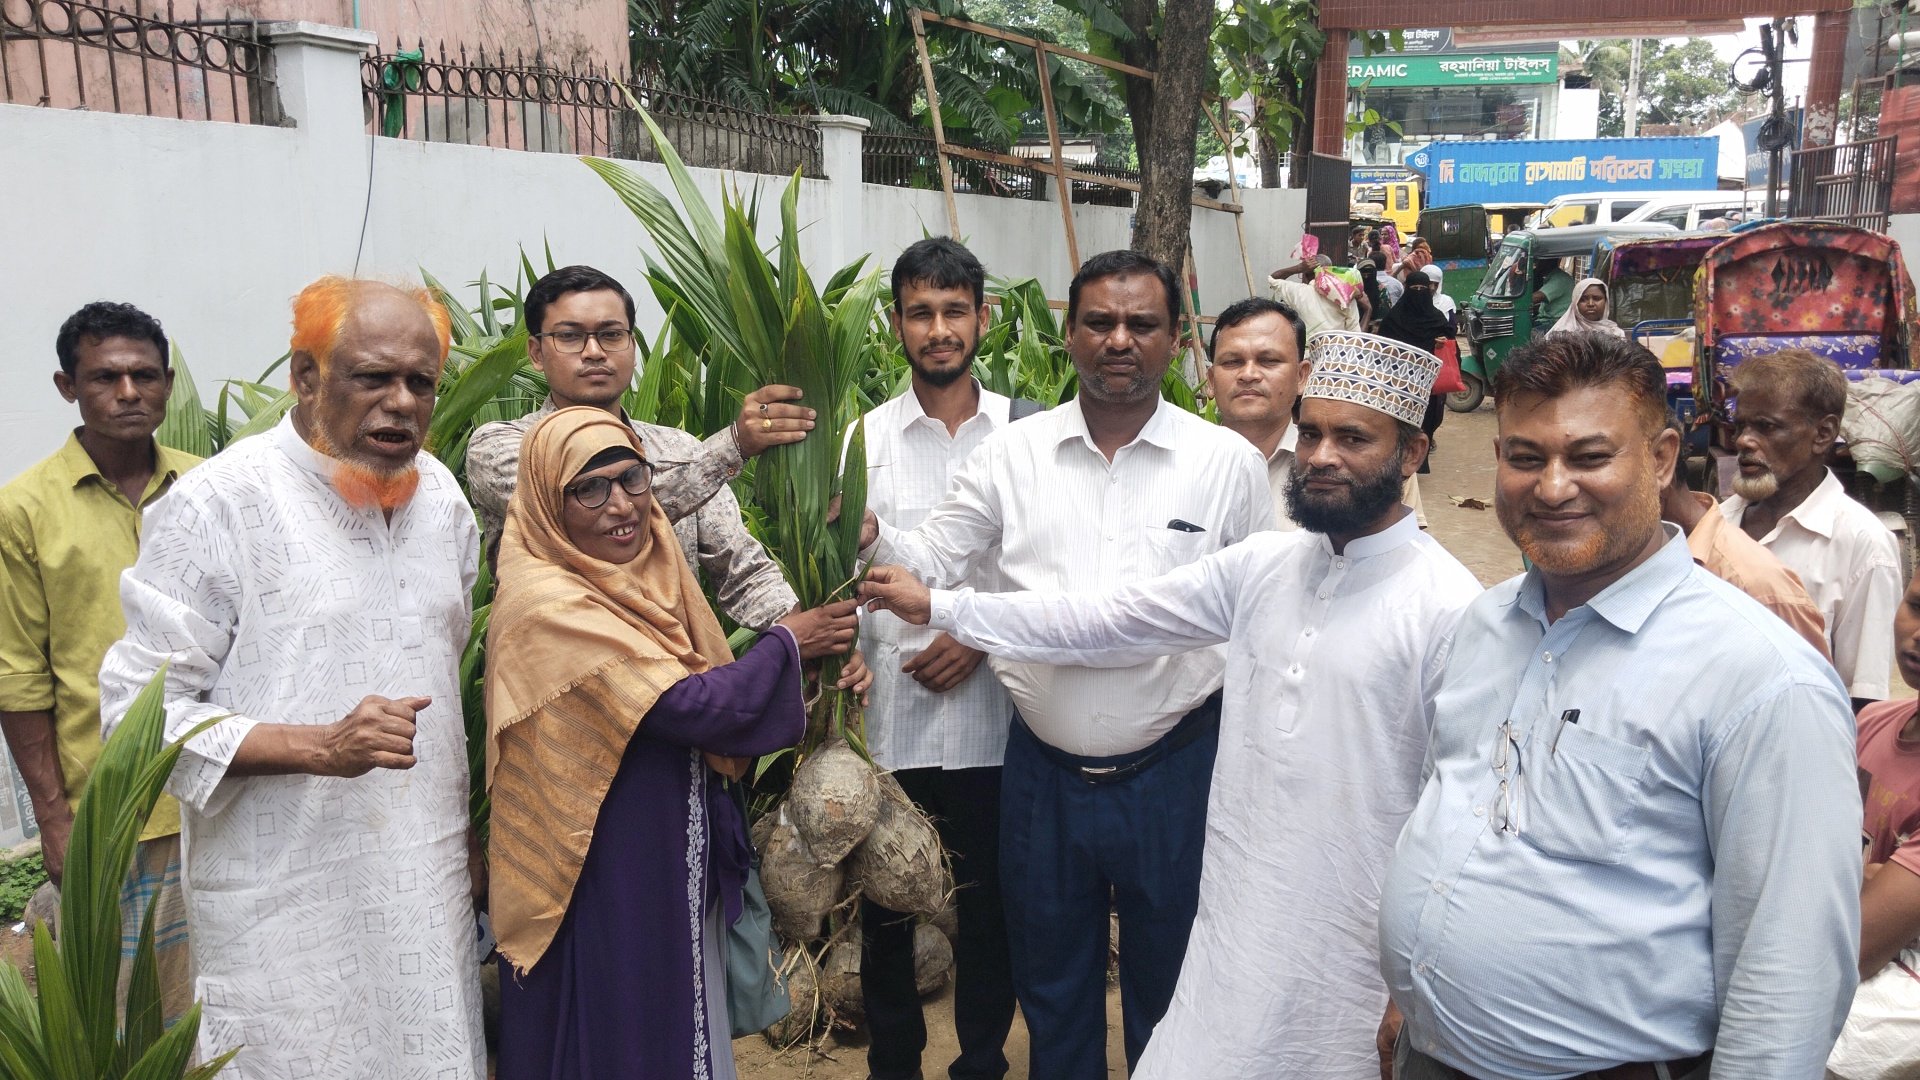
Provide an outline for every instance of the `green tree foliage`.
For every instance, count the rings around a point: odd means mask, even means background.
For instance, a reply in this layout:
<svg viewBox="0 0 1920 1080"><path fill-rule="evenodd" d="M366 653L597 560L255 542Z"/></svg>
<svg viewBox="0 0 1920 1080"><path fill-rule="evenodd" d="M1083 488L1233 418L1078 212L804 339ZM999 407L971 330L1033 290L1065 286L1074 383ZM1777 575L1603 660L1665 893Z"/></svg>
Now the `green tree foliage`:
<svg viewBox="0 0 1920 1080"><path fill-rule="evenodd" d="M632 67L673 87L765 111L842 113L864 117L881 133L925 132L931 128L907 5L876 0L628 0ZM1038 78L1030 50L929 23L928 37L945 127L953 140L996 148L1008 147L1038 113ZM1102 83L1056 63L1054 70L1056 105L1072 129L1107 130L1116 122ZM917 5L938 14L991 21L992 15L973 14L957 0L927 0Z"/></svg>
<svg viewBox="0 0 1920 1080"><path fill-rule="evenodd" d="M1731 63L1719 57L1709 40L1695 37L1678 44L1651 39L1643 40L1638 124L1677 124L1700 131L1715 125L1741 105L1745 95L1730 84ZM1599 133L1602 137L1625 135L1624 101L1630 66L1630 40L1622 39L1579 41L1576 56L1582 61L1595 89L1601 90Z"/></svg>

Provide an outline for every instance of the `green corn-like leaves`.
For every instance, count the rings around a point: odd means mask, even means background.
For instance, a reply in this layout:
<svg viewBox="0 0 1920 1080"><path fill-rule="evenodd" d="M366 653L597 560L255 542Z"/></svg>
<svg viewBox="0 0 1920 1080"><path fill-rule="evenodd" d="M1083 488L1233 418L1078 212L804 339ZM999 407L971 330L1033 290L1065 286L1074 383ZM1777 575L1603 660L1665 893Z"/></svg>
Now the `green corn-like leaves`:
<svg viewBox="0 0 1920 1080"><path fill-rule="evenodd" d="M871 329L885 285L878 272L861 276L864 258L834 274L823 297L801 260L797 207L800 185L796 176L781 195L779 235L771 258L757 238L757 201L725 189L716 215L659 127L642 110L641 117L661 152L677 202L631 169L610 161L587 159L586 164L602 177L647 231L660 255L649 259L651 288L666 308L677 342L700 353L707 363L703 402L709 421L736 410L739 396L759 386L777 383L799 387L818 416L815 437L770 450L754 464L753 499L766 516L762 537L805 607L850 594L859 528L865 509L864 442L858 431L858 386L871 365ZM660 399L644 377L635 403L656 404ZM842 455L850 431L861 452ZM840 525L827 521L839 498ZM724 408L714 395L728 391Z"/></svg>
<svg viewBox="0 0 1920 1080"><path fill-rule="evenodd" d="M172 343L170 365L174 375L174 382L166 405L164 419L154 436L159 442L170 448L201 457L211 456L215 449L211 420L203 406L191 374L177 343Z"/></svg>
<svg viewBox="0 0 1920 1080"><path fill-rule="evenodd" d="M771 255L760 246L757 196L723 188L717 215L658 126L634 103L665 164L677 202L628 167L608 161L586 159L651 236L659 257L648 256L649 286L667 311L676 344L705 362L704 386L685 394L690 409L697 397L709 431L729 423L742 395L762 385L796 386L817 416L814 436L766 451L754 462L752 488L760 537L805 608L851 596L858 570L857 548L866 495L864 430L860 423L862 389L880 356L874 346L876 316L885 287L879 272L863 274L864 258L832 274L824 293L817 288L800 255L798 213L799 177L790 179L779 202L779 231ZM826 696L817 715L833 717L831 724L810 724L810 745L830 726L837 732L857 710L836 691ZM634 403L657 408L663 398L645 377ZM828 663L821 675L823 686L838 677L838 664Z"/></svg>
<svg viewBox="0 0 1920 1080"><path fill-rule="evenodd" d="M162 1032L159 982L154 953L154 909L146 910L130 976L124 1028L119 1020L115 990L122 964L120 894L141 832L180 753L182 744L164 745L163 667L138 697L107 743L76 811L61 896L60 939L57 946L44 924L36 924L34 946L37 991L29 990L20 971L10 963L0 965L0 1078L15 1080L207 1080L231 1057L231 1053L187 1073L199 1026L198 1005L170 1030Z"/></svg>
<svg viewBox="0 0 1920 1080"><path fill-rule="evenodd" d="M463 463L466 443L474 425L472 421L480 409L496 397L527 362L527 336L524 330L516 330L468 364L450 379L443 379L430 422L425 448L457 472Z"/></svg>

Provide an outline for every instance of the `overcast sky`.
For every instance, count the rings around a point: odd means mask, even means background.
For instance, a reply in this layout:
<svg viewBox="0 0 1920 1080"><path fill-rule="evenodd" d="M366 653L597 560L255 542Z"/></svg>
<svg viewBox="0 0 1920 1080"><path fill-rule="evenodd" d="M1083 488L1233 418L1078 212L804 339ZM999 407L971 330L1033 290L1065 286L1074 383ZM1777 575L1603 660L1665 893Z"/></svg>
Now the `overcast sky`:
<svg viewBox="0 0 1920 1080"><path fill-rule="evenodd" d="M1809 64L1804 61L1810 54L1813 19L1801 16L1798 20L1799 43L1787 42L1785 56L1789 62L1783 65L1782 81L1785 87L1787 100L1791 103L1803 97L1807 83ZM1747 30L1741 35L1716 35L1707 37L1719 55L1730 61L1748 48L1758 49L1760 42L1759 28L1769 20L1761 18L1746 19ZM1750 60L1740 66L1739 73L1744 77L1751 77L1749 69L1756 61ZM1685 38L1663 39L1674 44L1685 43ZM1570 49L1574 42L1566 42ZM1795 58L1804 62L1794 63Z"/></svg>

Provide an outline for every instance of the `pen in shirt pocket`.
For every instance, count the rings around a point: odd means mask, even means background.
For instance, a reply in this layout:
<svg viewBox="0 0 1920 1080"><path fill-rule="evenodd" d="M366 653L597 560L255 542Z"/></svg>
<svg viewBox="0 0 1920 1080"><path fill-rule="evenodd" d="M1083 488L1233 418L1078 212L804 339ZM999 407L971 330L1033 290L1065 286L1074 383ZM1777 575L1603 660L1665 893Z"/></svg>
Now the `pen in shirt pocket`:
<svg viewBox="0 0 1920 1080"><path fill-rule="evenodd" d="M1170 530L1186 533L1203 533L1207 530L1202 527L1178 518L1174 518L1167 523L1166 528Z"/></svg>
<svg viewBox="0 0 1920 1080"><path fill-rule="evenodd" d="M1557 746L1562 732L1567 724L1571 723L1577 725L1582 711L1576 708L1564 711L1560 716L1550 748L1550 756L1557 755Z"/></svg>

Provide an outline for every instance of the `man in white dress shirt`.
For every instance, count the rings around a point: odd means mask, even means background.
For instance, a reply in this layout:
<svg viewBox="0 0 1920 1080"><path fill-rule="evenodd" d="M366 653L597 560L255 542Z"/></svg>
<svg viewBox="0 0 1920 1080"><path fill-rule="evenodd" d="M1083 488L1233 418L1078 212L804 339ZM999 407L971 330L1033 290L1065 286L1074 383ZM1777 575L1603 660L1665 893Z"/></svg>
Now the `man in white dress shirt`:
<svg viewBox="0 0 1920 1080"><path fill-rule="evenodd" d="M1290 307L1273 300L1253 296L1230 305L1217 317L1211 343L1207 382L1222 426L1246 438L1263 454L1279 530L1290 531L1299 528L1285 510L1285 494L1293 464L1298 433L1291 414L1308 371L1305 322Z"/></svg>
<svg viewBox="0 0 1920 1080"><path fill-rule="evenodd" d="M1119 668L992 662L1017 707L1002 772L1001 866L1007 915L1015 988L1031 1040L1030 1075L1055 1080L1106 1080L1105 1005L1110 913L1117 907L1124 1041L1131 1066L1171 1000L1197 902L1206 802L1216 744L1225 649L1215 646ZM914 530L870 522L873 561L902 563L941 587L967 579L978 568L995 568L1011 589L1048 590L1107 588L1164 574L1274 525L1263 460L1247 441L1160 400L1159 387L1173 356L1179 289L1170 269L1136 252L1116 251L1093 257L1078 272L1069 288L1068 345L1079 379L1079 398L991 434L959 470L943 502Z"/></svg>
<svg viewBox="0 0 1920 1080"><path fill-rule="evenodd" d="M925 620L996 656L1038 664L1127 665L1176 650L1228 642L1226 693L1213 781L1199 909L1172 1006L1155 1030L1135 1076L1145 1078L1285 1077L1300 1080L1369 1080L1378 1073L1373 1033L1388 998L1377 965L1376 901L1395 837L1417 800L1434 694L1459 614L1481 590L1470 572L1419 529L1398 494L1427 448L1418 425L1439 360L1405 345L1349 331L1315 335L1287 501L1305 533L1257 536L1158 578L1097 592L982 595L971 591L929 593L895 568L877 568L863 590L913 621Z"/></svg>
<svg viewBox="0 0 1920 1080"><path fill-rule="evenodd" d="M943 633L912 626L882 611L863 619L861 640L875 678L865 714L867 746L877 764L893 773L903 789L935 822L952 862L958 920L953 1011L960 1053L947 1070L952 1080L1000 1080L1009 1067L1003 1050L1015 1009L998 865L1001 767L1013 705L981 654ZM1009 422L1009 398L985 390L970 374L980 338L990 321L983 266L965 247L948 237L923 239L905 249L892 270L893 322L912 370L909 389L866 414L867 507L904 528L918 525L942 498L953 474L982 441ZM867 1058L873 1080L908 1080L919 1075L927 1034L915 974L913 918L863 899L861 984L871 1038ZM990 569L981 566L968 583L992 591L996 585Z"/></svg>
<svg viewBox="0 0 1920 1080"><path fill-rule="evenodd" d="M201 1057L244 1046L224 1074L247 1078L331 1077L480 1079L485 1078L468 834L468 765L458 677L480 547L474 518L451 473L422 448L448 343L448 315L422 291L323 277L296 298L290 376L299 401L276 429L233 446L180 479L147 513L139 561L121 579L128 634L108 652L100 674L102 715L109 730L164 662L168 740L217 720L188 742L167 787L181 802L190 934L204 1012Z"/></svg>
<svg viewBox="0 0 1920 1080"><path fill-rule="evenodd" d="M1856 711L1870 701L1888 698L1894 645L1887 631L1904 590L1897 541L1871 510L1851 498L1824 462L1837 438L1846 403L1846 379L1835 364L1804 350L1790 349L1744 361L1734 369L1729 389L1737 398L1734 418L1739 469L1732 496L1721 505L1725 519L1765 546L1799 578L1825 620L1834 665L1846 685Z"/></svg>

